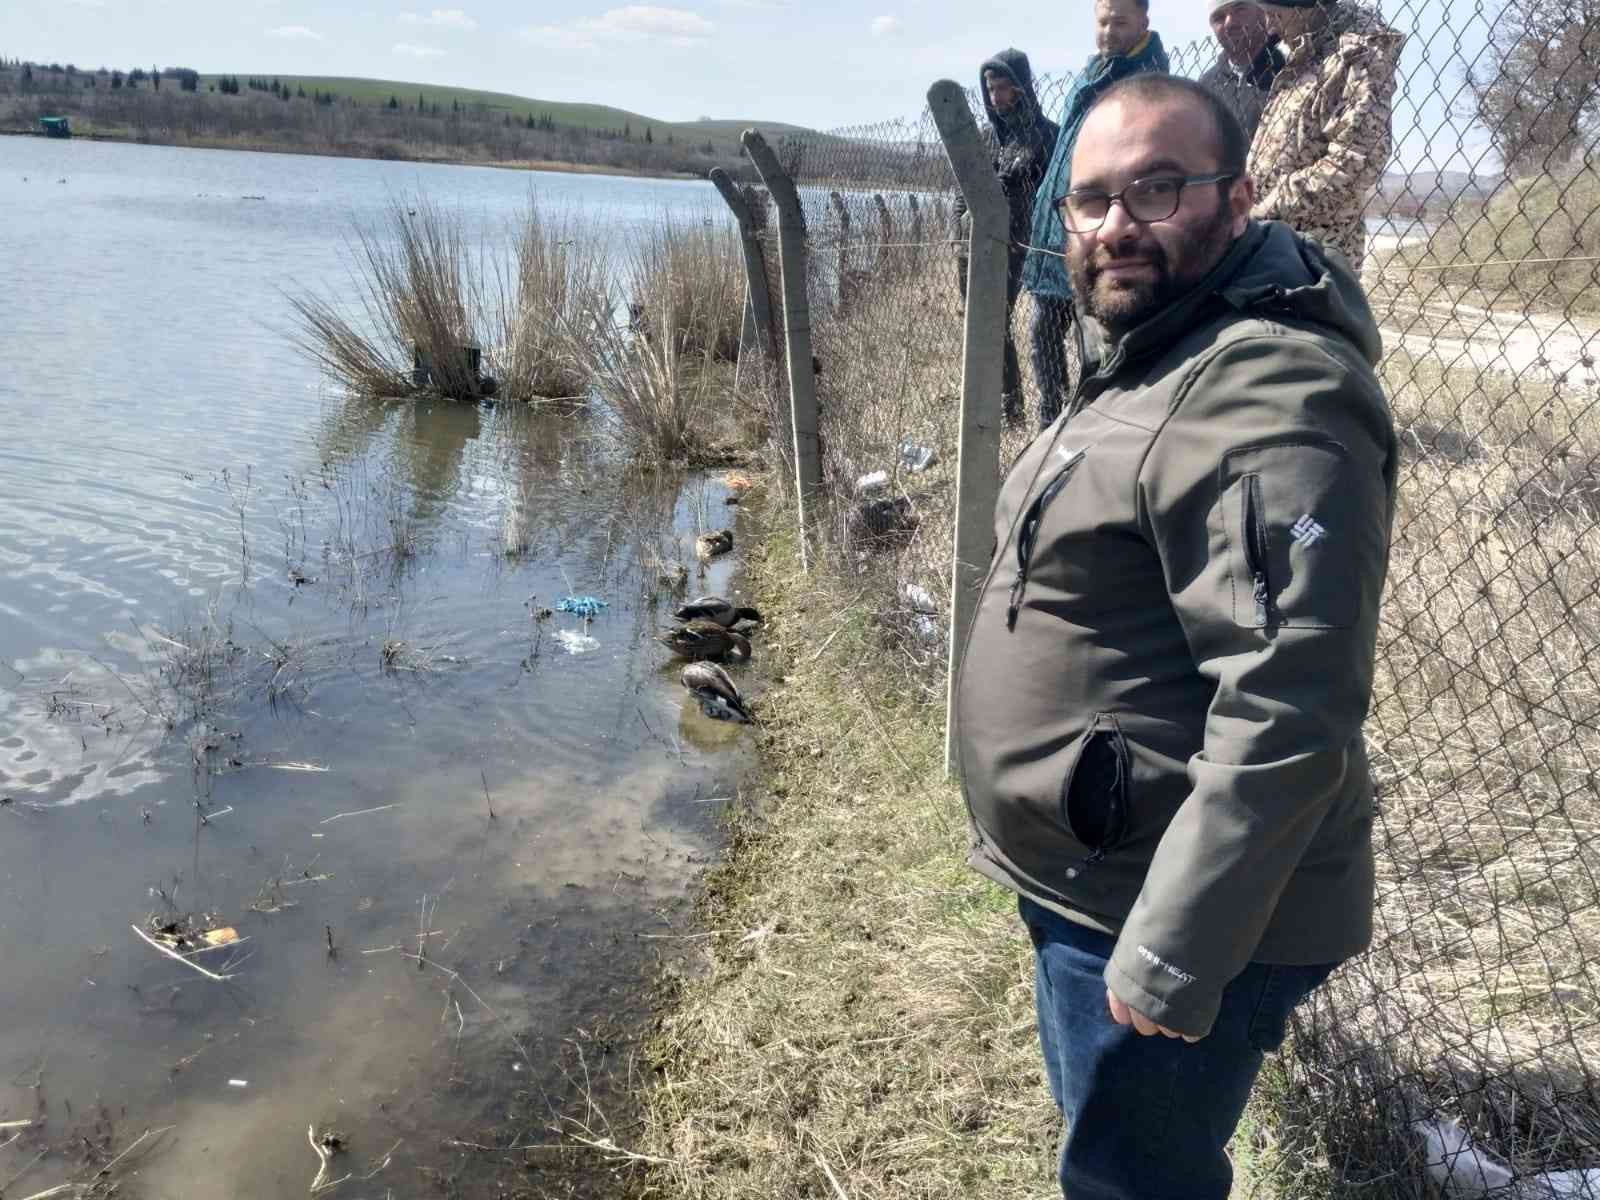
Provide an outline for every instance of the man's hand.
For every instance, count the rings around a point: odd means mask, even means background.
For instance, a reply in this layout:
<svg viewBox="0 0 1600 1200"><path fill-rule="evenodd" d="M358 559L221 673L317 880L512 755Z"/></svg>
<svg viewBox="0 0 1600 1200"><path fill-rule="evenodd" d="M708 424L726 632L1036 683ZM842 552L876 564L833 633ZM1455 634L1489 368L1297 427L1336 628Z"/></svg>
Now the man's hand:
<svg viewBox="0 0 1600 1200"><path fill-rule="evenodd" d="M1157 1034L1170 1038L1181 1038L1188 1043L1195 1043L1202 1039L1198 1036L1184 1035L1154 1022L1144 1014L1129 1007L1108 987L1106 995L1109 1010L1113 1020L1120 1025L1132 1025L1136 1032L1142 1036L1151 1036Z"/></svg>

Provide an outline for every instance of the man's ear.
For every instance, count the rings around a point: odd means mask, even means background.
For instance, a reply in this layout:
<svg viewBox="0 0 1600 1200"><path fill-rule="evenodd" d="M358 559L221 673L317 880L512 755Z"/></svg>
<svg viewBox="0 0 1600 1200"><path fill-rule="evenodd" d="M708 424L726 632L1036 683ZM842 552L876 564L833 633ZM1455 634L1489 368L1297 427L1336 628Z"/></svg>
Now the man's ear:
<svg viewBox="0 0 1600 1200"><path fill-rule="evenodd" d="M1233 214L1232 235L1236 237L1242 235L1248 225L1255 200L1255 182L1249 174L1243 174L1233 182L1229 190L1229 203Z"/></svg>

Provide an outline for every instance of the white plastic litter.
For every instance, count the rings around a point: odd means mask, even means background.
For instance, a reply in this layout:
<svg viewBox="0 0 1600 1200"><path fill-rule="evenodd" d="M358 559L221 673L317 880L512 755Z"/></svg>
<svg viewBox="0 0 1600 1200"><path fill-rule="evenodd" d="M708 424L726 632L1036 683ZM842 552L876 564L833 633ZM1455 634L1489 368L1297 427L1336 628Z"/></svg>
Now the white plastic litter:
<svg viewBox="0 0 1600 1200"><path fill-rule="evenodd" d="M1509 1187L1514 1177L1510 1169L1491 1154L1475 1148L1466 1132L1453 1121L1435 1119L1418 1122L1412 1127L1424 1143L1427 1174L1442 1193L1462 1200L1485 1196Z"/></svg>
<svg viewBox="0 0 1600 1200"><path fill-rule="evenodd" d="M227 1082L229 1087L242 1089L248 1087L248 1081L243 1079L229 1079Z"/></svg>
<svg viewBox="0 0 1600 1200"><path fill-rule="evenodd" d="M900 443L899 450L902 464L908 471L919 472L928 469L938 461L937 453L931 448L909 441Z"/></svg>
<svg viewBox="0 0 1600 1200"><path fill-rule="evenodd" d="M939 640L940 633L938 625L929 615L918 615L913 621L913 628L919 638L926 642L933 643Z"/></svg>
<svg viewBox="0 0 1600 1200"><path fill-rule="evenodd" d="M888 486L889 477L886 471L880 470L861 476L857 481L856 487L859 495L868 495L882 490Z"/></svg>
<svg viewBox="0 0 1600 1200"><path fill-rule="evenodd" d="M901 597L914 612L922 614L933 615L937 614L939 608L930 592L916 584L907 582L901 584L900 593Z"/></svg>
<svg viewBox="0 0 1600 1200"><path fill-rule="evenodd" d="M591 652L599 648L601 642L590 636L573 630L563 629L557 631L555 635L556 641L570 654L576 655Z"/></svg>

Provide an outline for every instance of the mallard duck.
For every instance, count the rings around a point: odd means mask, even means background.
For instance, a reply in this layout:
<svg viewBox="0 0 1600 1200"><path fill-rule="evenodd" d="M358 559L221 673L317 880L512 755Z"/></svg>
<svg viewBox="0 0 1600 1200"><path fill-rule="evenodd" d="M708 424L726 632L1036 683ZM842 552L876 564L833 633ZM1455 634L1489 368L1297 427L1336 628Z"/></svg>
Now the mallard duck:
<svg viewBox="0 0 1600 1200"><path fill-rule="evenodd" d="M745 620L760 622L764 619L756 608L736 606L724 597L707 595L696 598L677 608L675 615L679 620L688 621L699 619L710 620L722 626L730 628Z"/></svg>
<svg viewBox="0 0 1600 1200"><path fill-rule="evenodd" d="M733 548L734 542L732 530L724 529L715 532L700 535L696 540L696 553L699 558L706 559L730 552Z"/></svg>
<svg viewBox="0 0 1600 1200"><path fill-rule="evenodd" d="M732 652L740 658L747 661L751 656L751 645L743 635L726 628L714 621L703 619L696 619L656 635L656 640L680 656L696 660L709 659L720 659Z"/></svg>
<svg viewBox="0 0 1600 1200"><path fill-rule="evenodd" d="M753 719L746 706L743 698L727 673L719 666L706 662L694 662L684 668L680 676L681 683L700 704L702 711L713 719L752 723Z"/></svg>

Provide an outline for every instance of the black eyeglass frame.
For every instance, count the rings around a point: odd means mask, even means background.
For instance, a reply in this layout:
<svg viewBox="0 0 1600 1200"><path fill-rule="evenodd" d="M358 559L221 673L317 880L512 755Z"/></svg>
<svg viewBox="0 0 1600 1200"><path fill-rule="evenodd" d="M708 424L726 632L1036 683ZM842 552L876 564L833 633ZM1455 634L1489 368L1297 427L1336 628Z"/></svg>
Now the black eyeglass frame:
<svg viewBox="0 0 1600 1200"><path fill-rule="evenodd" d="M1158 175L1134 180L1116 192L1108 193L1098 189L1073 189L1056 201L1055 208L1065 230L1074 234L1087 234L1097 232L1109 217L1113 205L1120 204L1130 219L1142 224L1150 224L1170 220L1180 208L1184 190L1189 187L1225 183L1239 178L1239 172L1225 172L1206 175L1181 177L1168 175ZM1173 191L1171 208L1164 215L1146 217L1136 214L1125 200L1125 195L1141 186L1157 183L1177 182L1178 187ZM1075 228L1068 217L1068 206L1074 197L1100 196L1106 200L1106 210L1099 220L1084 228Z"/></svg>

